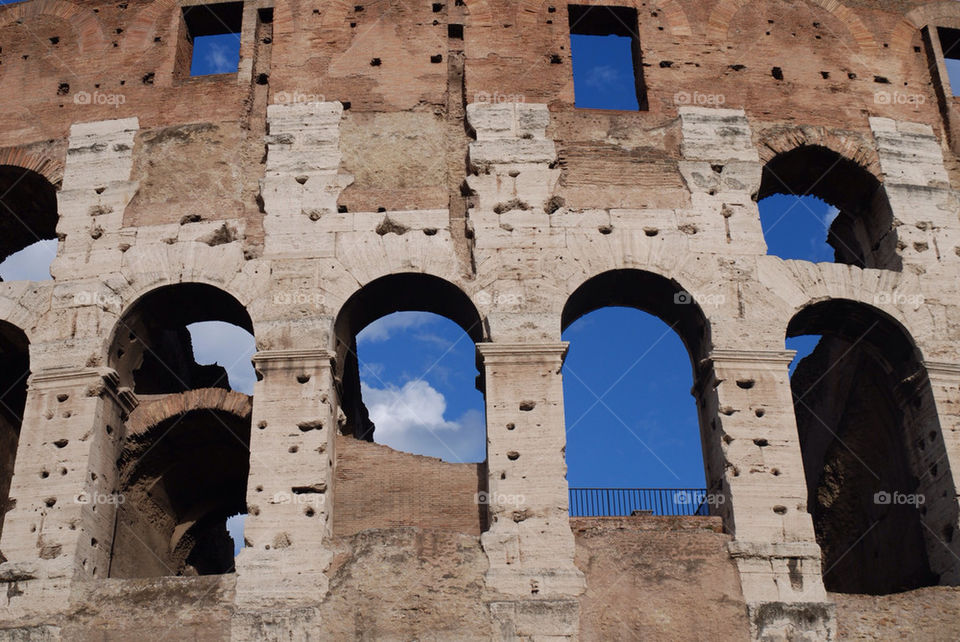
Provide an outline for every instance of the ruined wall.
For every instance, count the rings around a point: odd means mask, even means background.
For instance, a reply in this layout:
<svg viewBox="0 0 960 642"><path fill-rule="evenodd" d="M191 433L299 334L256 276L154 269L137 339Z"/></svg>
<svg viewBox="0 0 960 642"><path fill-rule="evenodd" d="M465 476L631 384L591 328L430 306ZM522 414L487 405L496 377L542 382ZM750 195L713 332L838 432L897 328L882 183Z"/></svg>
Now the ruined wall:
<svg viewBox="0 0 960 642"><path fill-rule="evenodd" d="M576 560L593 590L582 599L581 634L583 640L634 639L656 637L664 630L669 630L673 639L694 640L708 638L728 640L743 639L748 626L736 568L726 553L727 535L722 534L719 518L645 518L575 518L570 521L577 540Z"/></svg>
<svg viewBox="0 0 960 642"><path fill-rule="evenodd" d="M911 470L931 495L922 517L924 549L941 585L959 584L960 384L956 284L960 260L956 100L945 91L943 54L927 27L960 27L956 3L912 1L740 0L625 2L636 14L647 110L634 112L575 108L567 4L473 0L452 2L251 0L243 4L237 73L189 78L182 3L33 0L0 8L0 128L0 179L29 175L35 181L3 203L47 216L27 221L32 236L49 236L54 192L58 249L50 282L0 282L0 319L25 333L30 345L29 385L0 543L0 578L9 596L1 626L38 625L37 635L69 637L116 616L149 623L153 600L213 591L216 614L191 611L178 634L247 640L328 629L337 636L572 638L641 631L679 638L696 625L730 637L832 639L858 600L828 596L821 577L826 569L809 500L814 478L794 410L784 341L793 320L812 311L819 328L851 341L875 318L891 329L878 344L898 376L871 383L898 406L900 426L936 424L901 441ZM192 580L105 580L115 556L117 505L76 499L116 496L127 480L121 455L138 442L125 428L149 397L133 385L154 326L134 319L189 323L196 318L229 320L254 331L258 377L249 414L249 448L229 468L244 471L247 542L232 575ZM561 331L579 315L613 303L639 307L675 324L691 354L708 480L724 533L591 527L576 536L567 515ZM452 317L476 343L486 406L488 459L483 467L430 464L347 438L354 412L349 369L357 299L372 316L414 307ZM869 260L817 264L768 256L756 202L772 171L800 171L784 155L812 149L844 161L823 192L841 194L855 169L876 208L855 203L841 236L869 247ZM640 600L611 602L626 611L647 600L662 607L663 621L632 610L606 620L599 587L625 563ZM461 530L461 534L392 529L378 493L382 481L407 495L411 522ZM424 597L437 582L459 599L450 619ZM158 447L164 469L201 468L205 460ZM929 380L929 398L913 409L903 389ZM722 622L687 613L699 599L717 606ZM391 581L415 590L387 600L375 587ZM816 307L825 302L856 303L863 316ZM146 312L137 303L167 285L162 304ZM490 490L485 523L473 497L478 487ZM866 397L860 418L865 427L881 407ZM178 514L153 548L171 544L166 531L192 521ZM846 486L850 501L868 501L857 481ZM666 585L686 615L662 603ZM141 608L112 599L130 589ZM702 593L698 569L715 580ZM352 520L358 535L335 537Z"/></svg>
<svg viewBox="0 0 960 642"><path fill-rule="evenodd" d="M333 533L339 536L352 535L371 528L398 527L404 526L452 531L479 536L484 524L486 497L482 490L486 485L484 464L452 464L433 458L394 451L389 447L360 440L350 436L342 435L336 437L337 461L333 491L338 507L333 519Z"/></svg>
<svg viewBox="0 0 960 642"><path fill-rule="evenodd" d="M873 596L838 594L832 596L837 603L838 617L838 627L837 640L854 640L868 638L890 639L904 636L925 640L949 639L955 636L955 628L953 624L956 620L958 612L957 588L953 587L932 587L885 596Z"/></svg>

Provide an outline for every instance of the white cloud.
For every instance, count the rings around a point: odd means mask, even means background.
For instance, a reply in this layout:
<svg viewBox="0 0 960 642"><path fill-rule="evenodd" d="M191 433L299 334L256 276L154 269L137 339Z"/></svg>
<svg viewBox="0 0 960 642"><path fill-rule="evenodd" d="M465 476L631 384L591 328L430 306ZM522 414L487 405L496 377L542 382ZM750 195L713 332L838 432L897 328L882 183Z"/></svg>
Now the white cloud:
<svg viewBox="0 0 960 642"><path fill-rule="evenodd" d="M588 73L586 79L586 85L598 89L603 89L615 84L619 84L620 80L620 74L618 70L613 67L606 65L602 65L591 68Z"/></svg>
<svg viewBox="0 0 960 642"><path fill-rule="evenodd" d="M371 362L370 363L364 362L359 365L361 372L361 377L371 376L379 380L383 375L385 371L385 365L381 363Z"/></svg>
<svg viewBox="0 0 960 642"><path fill-rule="evenodd" d="M186 327L190 333L196 362L203 365L216 363L226 369L231 389L248 394L253 394L253 388L256 377L250 359L256 350L254 337L246 330L228 323L217 321L192 323Z"/></svg>
<svg viewBox="0 0 960 642"><path fill-rule="evenodd" d="M234 542L234 556L238 555L244 544L243 534L245 518L247 516L242 514L230 517L226 521L226 527L229 534Z"/></svg>
<svg viewBox="0 0 960 642"><path fill-rule="evenodd" d="M226 73L235 71L235 61L231 60L228 49L226 46L215 43L211 43L208 47L206 52L205 61L212 73Z"/></svg>
<svg viewBox="0 0 960 642"><path fill-rule="evenodd" d="M825 228L829 230L829 229L839 214L840 210L834 206L830 206L826 212L824 216L823 223Z"/></svg>
<svg viewBox="0 0 960 642"><path fill-rule="evenodd" d="M0 276L4 281L25 280L39 281L52 279L49 269L51 263L57 254L57 239L49 239L36 242L19 251L8 256L0 265Z"/></svg>
<svg viewBox="0 0 960 642"><path fill-rule="evenodd" d="M380 342L388 340L395 332L421 327L434 321L436 315L425 312L415 312L408 311L394 313L380 318L363 329L357 336L358 343L367 342Z"/></svg>
<svg viewBox="0 0 960 642"><path fill-rule="evenodd" d="M445 396L423 380L408 381L403 387L389 385L385 388L376 388L366 383L362 383L362 398L376 427L374 434L375 441L401 451L431 456L454 462L481 461L485 459L485 429L482 413L476 410L469 410L454 422L445 418L446 402Z"/></svg>

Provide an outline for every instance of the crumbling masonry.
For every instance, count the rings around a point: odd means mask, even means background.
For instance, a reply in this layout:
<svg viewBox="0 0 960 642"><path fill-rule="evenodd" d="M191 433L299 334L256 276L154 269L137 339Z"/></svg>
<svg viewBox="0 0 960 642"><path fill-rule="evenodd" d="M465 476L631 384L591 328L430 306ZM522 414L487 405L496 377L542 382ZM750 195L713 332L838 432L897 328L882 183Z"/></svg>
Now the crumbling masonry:
<svg viewBox="0 0 960 642"><path fill-rule="evenodd" d="M0 252L5 256L40 238L60 240L50 282L0 282L0 588L0 636L21 640L167 638L233 639L830 639L853 637L953 639L960 630L960 294L960 110L946 74L960 31L960 3L911 0L617 0L615 10L542 0L249 0L203 7L199 0L30 0L0 8ZM568 518L561 330L592 309L627 304L657 315L677 331L691 355L708 490L719 497L709 518ZM479 466L446 464L372 445L357 372L355 336L368 323L400 309L436 312L456 321L476 344L486 408L487 460ZM632 36L639 112L575 109L570 50L570 29ZM811 263L768 256L756 200L775 193L816 194L841 210L829 233L837 262ZM257 382L253 398L225 389L222 370L193 363L186 324L227 320L255 334ZM236 73L190 77L192 40L219 27L242 34ZM803 334L825 337L790 380L784 338ZM246 512L246 546L234 561L223 520ZM876 494L925 497L922 506L875 500Z"/></svg>

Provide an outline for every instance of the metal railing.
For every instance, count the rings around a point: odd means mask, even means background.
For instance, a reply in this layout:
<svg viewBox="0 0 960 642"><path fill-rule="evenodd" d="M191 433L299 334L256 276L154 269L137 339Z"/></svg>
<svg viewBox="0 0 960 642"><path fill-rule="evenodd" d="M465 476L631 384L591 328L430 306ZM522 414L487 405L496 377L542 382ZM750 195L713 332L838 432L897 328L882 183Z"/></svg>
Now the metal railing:
<svg viewBox="0 0 960 642"><path fill-rule="evenodd" d="M689 515L704 516L709 515L706 489L698 488L569 488L569 514L574 517L587 516L627 516L641 514L664 516L676 516Z"/></svg>

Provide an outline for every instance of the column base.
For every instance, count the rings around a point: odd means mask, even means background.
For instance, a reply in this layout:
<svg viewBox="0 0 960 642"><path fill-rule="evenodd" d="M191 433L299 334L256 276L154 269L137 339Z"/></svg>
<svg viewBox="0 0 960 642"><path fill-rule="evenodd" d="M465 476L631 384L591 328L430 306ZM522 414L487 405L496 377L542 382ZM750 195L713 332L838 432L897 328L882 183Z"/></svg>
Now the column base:
<svg viewBox="0 0 960 642"><path fill-rule="evenodd" d="M495 639L504 641L527 640L547 641L576 640L579 634L580 603L575 599L561 599L539 600L529 599L513 601L492 601L488 603L495 627Z"/></svg>
<svg viewBox="0 0 960 642"><path fill-rule="evenodd" d="M60 618L71 600L71 579L64 577L49 579L30 579L23 576L16 576L10 572L10 563L5 563L0 568L0 589L6 598L3 611L3 625L8 626L22 621L24 627L33 626L39 630L51 628L41 624ZM48 639L41 637L27 637L26 639Z"/></svg>
<svg viewBox="0 0 960 642"><path fill-rule="evenodd" d="M231 622L231 642L312 642L324 639L319 609L314 607L299 607L293 608L244 610L240 608L234 612Z"/></svg>
<svg viewBox="0 0 960 642"><path fill-rule="evenodd" d="M503 567L505 568L490 568L485 575L487 589L502 595L526 599L555 599L574 598L585 591L585 579L583 574L578 568L517 568Z"/></svg>
<svg viewBox="0 0 960 642"><path fill-rule="evenodd" d="M248 548L241 551L236 560L237 578L235 603L239 611L258 612L264 608L294 611L299 611L323 601L329 587L329 580L325 572L333 557L332 552L325 550L311 550L308 561L303 551L290 549L278 550L253 550Z"/></svg>
<svg viewBox="0 0 960 642"><path fill-rule="evenodd" d="M737 565L751 629L751 639L767 642L780 641L830 641L836 638L835 606L829 600L822 581L819 545L813 542L786 542L776 543L733 541L728 544L729 553Z"/></svg>
<svg viewBox="0 0 960 642"><path fill-rule="evenodd" d="M828 602L756 602L746 604L751 631L751 639L766 642L829 642L836 639L836 622L835 605Z"/></svg>

